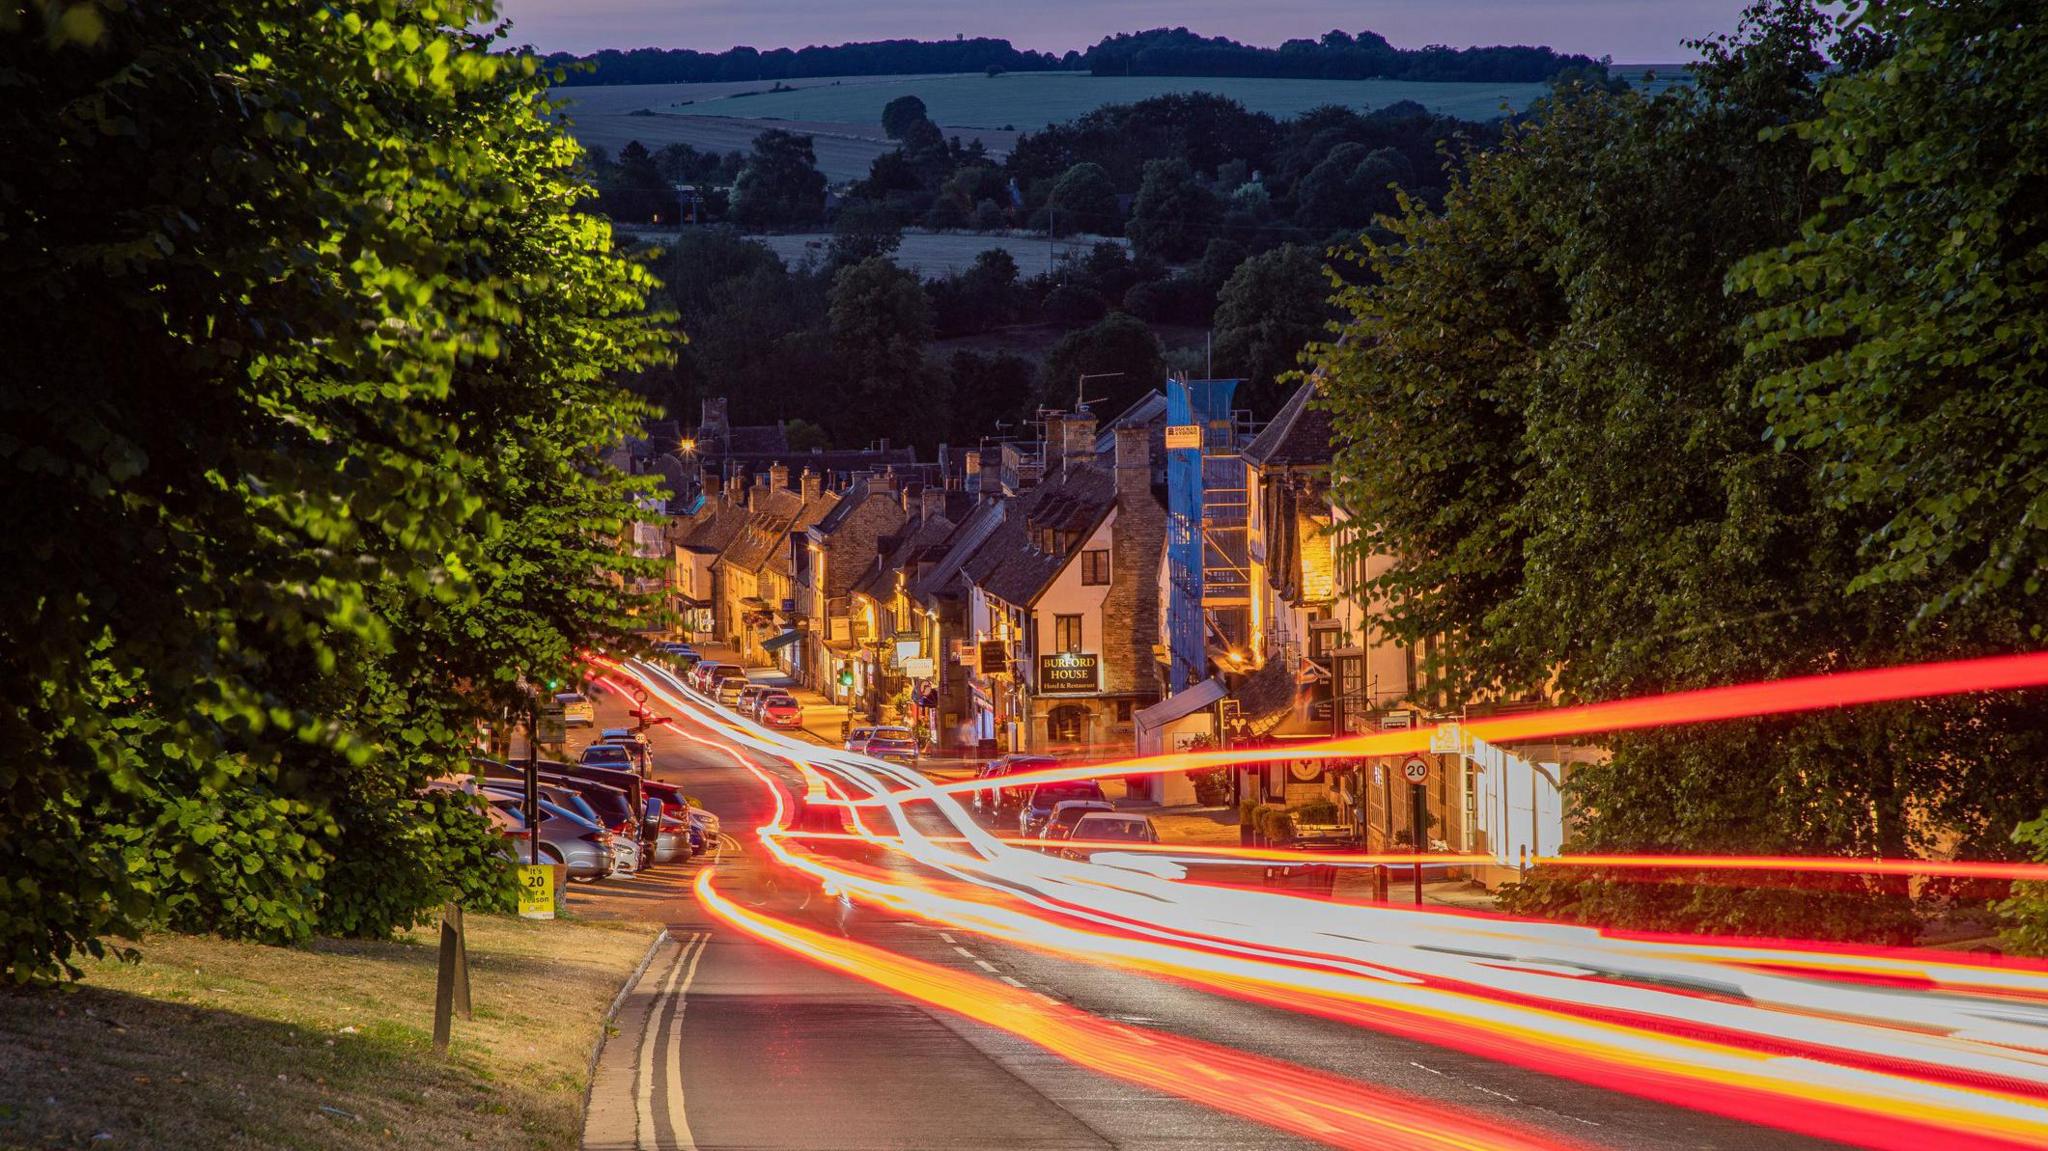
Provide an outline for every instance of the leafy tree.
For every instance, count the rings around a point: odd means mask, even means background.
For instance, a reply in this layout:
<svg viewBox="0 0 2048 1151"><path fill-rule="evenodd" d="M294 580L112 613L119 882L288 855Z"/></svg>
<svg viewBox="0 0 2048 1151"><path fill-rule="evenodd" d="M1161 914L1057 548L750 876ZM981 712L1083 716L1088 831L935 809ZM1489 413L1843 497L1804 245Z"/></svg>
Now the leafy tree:
<svg viewBox="0 0 2048 1151"><path fill-rule="evenodd" d="M0 960L12 980L60 975L74 953L160 923L289 942L318 927L375 935L456 894L495 899L489 826L463 800L416 793L425 778L461 769L474 722L491 716L494 690L449 670L443 623L491 605L505 523L518 512L504 455L519 412L547 411L523 429L556 462L531 480L547 486L635 407L601 382L652 357L659 331L644 313L647 276L616 258L604 225L572 214L587 158L549 116L544 80L530 60L490 53L488 4L338 10L302 0L197 0L168 13L144 5L93 9L97 21L60 20L55 6L28 5L0 23L0 68L19 85L0 107L0 142L25 165L1 173L3 353L24 384L0 391L8 531L36 552L4 577L0 802ZM521 592L590 598L578 615L620 606L592 577L617 556L590 547L561 583L535 578Z"/></svg>
<svg viewBox="0 0 2048 1151"><path fill-rule="evenodd" d="M800 418L787 421L784 427L785 438L792 452L804 452L828 450L832 447L830 437L826 430L818 424Z"/></svg>
<svg viewBox="0 0 2048 1151"><path fill-rule="evenodd" d="M1294 371L1305 348L1327 335L1329 323L1336 317L1328 299L1333 288L1320 260L1305 247L1285 245L1246 260L1229 277L1219 293L1215 321L1214 356L1219 373L1244 379L1238 400L1257 414L1271 416L1292 389L1282 384L1282 377Z"/></svg>
<svg viewBox="0 0 2048 1151"><path fill-rule="evenodd" d="M1026 304L1026 297L1019 280L1019 270L1014 259L1005 248L990 248L979 253L970 267L957 274L930 282L928 289L931 298L935 328L943 337L982 332L1017 321Z"/></svg>
<svg viewBox="0 0 2048 1151"><path fill-rule="evenodd" d="M893 140L903 140L915 125L930 122L926 105L917 95L910 94L894 98L886 104L881 115L882 125L887 136Z"/></svg>
<svg viewBox="0 0 2048 1151"><path fill-rule="evenodd" d="M636 140L625 145L600 183L599 203L602 210L616 220L640 223L676 223L680 217L680 209L674 188L645 147Z"/></svg>
<svg viewBox="0 0 2048 1151"><path fill-rule="evenodd" d="M823 218L826 178L817 170L812 137L773 128L758 135L733 187L730 215L735 222L755 227L787 227L814 223Z"/></svg>
<svg viewBox="0 0 2048 1151"><path fill-rule="evenodd" d="M1170 264L1200 256L1221 218L1221 206L1215 196L1197 181L1185 160L1156 160L1146 164L1144 179L1133 202L1131 219L1126 229L1136 250L1144 256Z"/></svg>
<svg viewBox="0 0 2048 1151"><path fill-rule="evenodd" d="M1055 234L1064 235L1079 232L1114 235L1118 230L1119 221L1115 190L1106 172L1097 164L1083 162L1068 169L1054 186L1047 202L1051 229Z"/></svg>
<svg viewBox="0 0 2048 1151"><path fill-rule="evenodd" d="M955 352L947 364L953 399L952 443L970 445L1006 426L1016 428L1029 418L1037 402L1032 362L1010 353L984 354L966 350Z"/></svg>
<svg viewBox="0 0 2048 1151"><path fill-rule="evenodd" d="M1143 321L1124 313L1112 313L1088 328L1065 335L1049 352L1039 372L1039 393L1047 403L1066 404L1075 393L1082 374L1118 373L1086 382L1085 398L1098 402L1096 410L1111 413L1120 412L1146 392L1163 387L1166 371L1160 342Z"/></svg>
<svg viewBox="0 0 2048 1151"><path fill-rule="evenodd" d="M831 343L843 389L845 412L836 425L842 435L862 444L886 435L900 441L934 443L945 427L946 414L942 390L928 385L923 348L931 333L930 308L917 276L878 256L843 269L834 277L829 300Z"/></svg>
<svg viewBox="0 0 2048 1151"><path fill-rule="evenodd" d="M1998 627L1910 635L1910 593L1847 595L1865 522L1832 504L1813 458L1771 447L1766 414L1747 403L1766 367L1742 353L1746 304L1719 289L1746 253L1785 245L1833 188L1810 174L1804 148L1767 128L1816 116L1830 21L1811 4L1786 0L1752 7L1736 37L1702 44L1695 86L1649 98L1593 92L1552 106L1543 122L1515 128L1497 151L1471 157L1437 214L1409 200L1389 242L1370 245L1371 280L1340 291L1351 338L1316 349L1340 438L1341 499L1369 527L1365 547L1394 561L1369 590L1391 603L1387 628L1410 643L1437 642L1439 684L1452 693L1553 691L1569 702L1936 657L2011 641ZM1936 835L1953 835L1970 854L1999 852L2013 824L2043 807L2042 785L2018 766L2038 757L2045 724L2015 699L1981 697L1607 738L1607 760L1577 767L1567 784L1577 821L1570 851L1903 855L1932 849ZM1903 885L1858 881L1832 890L1769 882L1647 883L1538 872L1507 900L1518 911L1670 929L1904 939L1916 929Z"/></svg>
<svg viewBox="0 0 2048 1151"><path fill-rule="evenodd" d="M2048 566L2048 296L2048 250L2039 239L2048 225L2048 146L2040 129L2048 97L2048 37L2035 6L2016 0L1968 4L1870 4L1864 22L1891 48L1889 58L1836 78L1827 86L1825 106L1794 129L1811 149L1815 170L1841 182L1841 196L1822 205L1802 234L1738 267L1730 281L1764 300L1749 341L1749 353L1767 373L1757 388L1774 442L1816 456L1833 499L1873 515L1855 588L1925 587L1920 609L1927 618L1981 599L2020 613L2037 641L2048 627L2042 593Z"/></svg>
<svg viewBox="0 0 2048 1151"><path fill-rule="evenodd" d="M1298 218L1306 226L1323 229L1362 227L1378 215L1396 208L1396 189L1415 183L1415 173L1405 156L1390 147L1370 150L1357 143L1341 144L1303 178L1296 190L1299 206Z"/></svg>
<svg viewBox="0 0 2048 1151"><path fill-rule="evenodd" d="M895 216L886 209L872 203L860 202L842 208L834 220L829 262L835 268L849 266L874 257L886 257L892 255L902 243L902 232Z"/></svg>

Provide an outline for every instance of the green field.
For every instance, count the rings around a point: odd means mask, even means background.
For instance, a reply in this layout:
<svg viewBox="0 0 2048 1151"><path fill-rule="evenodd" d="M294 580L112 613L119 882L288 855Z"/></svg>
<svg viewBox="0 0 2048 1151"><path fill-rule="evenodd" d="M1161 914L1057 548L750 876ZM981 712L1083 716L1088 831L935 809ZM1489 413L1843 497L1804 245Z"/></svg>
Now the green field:
<svg viewBox="0 0 2048 1151"><path fill-rule="evenodd" d="M662 88L675 92L669 103L652 105L655 110L672 114L850 123L876 123L888 101L910 93L923 99L934 122L949 127L1034 130L1049 123L1066 122L1104 105L1132 102L1169 93L1216 92L1238 100L1248 108L1285 118L1321 105L1336 104L1367 110L1406 100L1466 119L1488 119L1502 114L1503 105L1519 111L1545 90L1541 84L1418 83L1386 80L1338 81L1243 78L1095 77L1081 72L919 77L873 77L822 82L793 81L791 91L771 92L767 83L736 93L726 84L714 93L695 85L643 86L640 90L650 96Z"/></svg>

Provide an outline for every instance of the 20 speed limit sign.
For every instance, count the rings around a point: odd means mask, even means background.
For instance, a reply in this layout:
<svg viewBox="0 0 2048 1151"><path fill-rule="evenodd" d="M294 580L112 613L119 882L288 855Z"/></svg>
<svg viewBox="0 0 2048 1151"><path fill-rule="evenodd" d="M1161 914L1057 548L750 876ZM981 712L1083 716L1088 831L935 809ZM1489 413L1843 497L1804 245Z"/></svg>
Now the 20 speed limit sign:
<svg viewBox="0 0 2048 1151"><path fill-rule="evenodd" d="M1412 783L1422 783L1428 778L1429 766L1426 760L1418 756L1411 756L1404 761L1403 768L1403 774L1406 780Z"/></svg>

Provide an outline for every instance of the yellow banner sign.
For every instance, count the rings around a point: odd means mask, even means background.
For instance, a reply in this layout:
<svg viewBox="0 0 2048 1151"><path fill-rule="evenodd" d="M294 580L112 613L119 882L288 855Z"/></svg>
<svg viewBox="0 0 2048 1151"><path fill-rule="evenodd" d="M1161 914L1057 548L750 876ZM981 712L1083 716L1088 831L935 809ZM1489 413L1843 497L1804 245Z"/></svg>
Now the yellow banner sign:
<svg viewBox="0 0 2048 1151"><path fill-rule="evenodd" d="M551 865L522 865L518 867L518 915L525 918L550 919L555 918L555 868Z"/></svg>

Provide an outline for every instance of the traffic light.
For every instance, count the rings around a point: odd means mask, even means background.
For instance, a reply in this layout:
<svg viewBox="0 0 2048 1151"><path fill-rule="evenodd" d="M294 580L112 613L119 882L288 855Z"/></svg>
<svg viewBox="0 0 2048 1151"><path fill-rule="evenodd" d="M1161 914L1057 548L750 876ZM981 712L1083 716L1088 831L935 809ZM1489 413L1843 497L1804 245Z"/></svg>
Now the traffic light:
<svg viewBox="0 0 2048 1151"><path fill-rule="evenodd" d="M556 678L550 677L546 682L547 689L552 692L558 690L560 681Z"/></svg>
<svg viewBox="0 0 2048 1151"><path fill-rule="evenodd" d="M853 674L851 668L844 668L839 672L838 681L841 687L850 687L853 683Z"/></svg>

